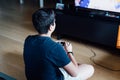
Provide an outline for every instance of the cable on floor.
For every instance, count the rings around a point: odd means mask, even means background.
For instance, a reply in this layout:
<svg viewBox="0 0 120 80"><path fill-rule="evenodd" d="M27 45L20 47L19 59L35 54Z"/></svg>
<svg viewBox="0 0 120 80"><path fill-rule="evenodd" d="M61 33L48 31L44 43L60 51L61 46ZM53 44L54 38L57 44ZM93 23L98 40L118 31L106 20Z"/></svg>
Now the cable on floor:
<svg viewBox="0 0 120 80"><path fill-rule="evenodd" d="M87 47L93 54L94 55L90 57L90 59L93 63L106 69L113 71L120 71L120 69L113 69L107 66L100 64L96 62L95 62L94 58L96 57L96 53L91 49Z"/></svg>

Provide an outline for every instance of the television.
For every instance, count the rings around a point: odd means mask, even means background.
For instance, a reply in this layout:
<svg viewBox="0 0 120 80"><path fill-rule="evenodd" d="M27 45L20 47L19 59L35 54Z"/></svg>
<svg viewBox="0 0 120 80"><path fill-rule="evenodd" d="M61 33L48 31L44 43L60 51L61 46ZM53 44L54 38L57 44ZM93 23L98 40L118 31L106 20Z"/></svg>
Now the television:
<svg viewBox="0 0 120 80"><path fill-rule="evenodd" d="M101 19L104 19L115 20L113 21L118 20L116 21L120 23L120 0L74 0L74 5L77 9L77 10L81 11L79 12L85 14L87 11L88 14L86 15L91 15L89 16L93 17L97 15L97 17L100 16L99 19L102 15L103 18ZM119 24L118 31L117 39L116 46L119 50L120 48L120 26Z"/></svg>
<svg viewBox="0 0 120 80"><path fill-rule="evenodd" d="M78 7L85 8L98 10L107 11L111 12L120 13L120 0L74 0L75 6Z"/></svg>

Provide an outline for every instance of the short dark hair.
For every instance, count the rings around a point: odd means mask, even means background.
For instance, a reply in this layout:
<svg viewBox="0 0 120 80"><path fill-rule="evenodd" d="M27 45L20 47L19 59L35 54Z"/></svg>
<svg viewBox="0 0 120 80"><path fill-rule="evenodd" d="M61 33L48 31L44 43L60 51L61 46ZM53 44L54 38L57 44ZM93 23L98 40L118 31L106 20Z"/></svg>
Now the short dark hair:
<svg viewBox="0 0 120 80"><path fill-rule="evenodd" d="M47 33L50 26L50 25L54 25L55 15L54 11L51 9L47 8L43 8L38 10L34 13L33 13L32 17L32 21L35 28L38 32L38 33L43 34Z"/></svg>

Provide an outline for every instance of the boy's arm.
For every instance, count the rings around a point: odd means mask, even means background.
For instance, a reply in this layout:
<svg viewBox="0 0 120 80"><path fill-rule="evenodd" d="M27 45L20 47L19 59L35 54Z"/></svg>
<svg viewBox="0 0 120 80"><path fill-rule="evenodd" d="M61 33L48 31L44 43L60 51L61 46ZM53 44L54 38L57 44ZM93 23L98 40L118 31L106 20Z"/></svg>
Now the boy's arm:
<svg viewBox="0 0 120 80"><path fill-rule="evenodd" d="M64 48L65 48L67 54L71 61L70 63L65 66L64 67L64 68L68 73L69 74L74 77L76 77L77 76L79 72L77 71L79 71L77 62L74 56L73 55L72 48L72 44L68 43L70 42L65 42Z"/></svg>

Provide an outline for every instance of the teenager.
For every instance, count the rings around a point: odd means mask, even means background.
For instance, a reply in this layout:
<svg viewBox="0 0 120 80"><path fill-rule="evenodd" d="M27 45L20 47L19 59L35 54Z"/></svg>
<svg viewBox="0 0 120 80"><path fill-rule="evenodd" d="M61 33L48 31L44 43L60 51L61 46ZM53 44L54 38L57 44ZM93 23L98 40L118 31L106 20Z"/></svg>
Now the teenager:
<svg viewBox="0 0 120 80"><path fill-rule="evenodd" d="M59 43L52 40L51 36L53 32L54 31L56 26L55 19L55 14L53 10L49 9L39 9L33 14L32 18L33 24L38 33L39 34L33 35L29 35L26 39L24 45L24 53L25 71L27 79L28 80L85 80L89 78L93 75L94 71L94 69L92 65L84 64L80 64L78 65L76 60L75 59L73 55L72 47L71 43L67 42L64 43L64 47L60 44Z"/></svg>

